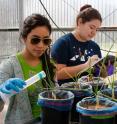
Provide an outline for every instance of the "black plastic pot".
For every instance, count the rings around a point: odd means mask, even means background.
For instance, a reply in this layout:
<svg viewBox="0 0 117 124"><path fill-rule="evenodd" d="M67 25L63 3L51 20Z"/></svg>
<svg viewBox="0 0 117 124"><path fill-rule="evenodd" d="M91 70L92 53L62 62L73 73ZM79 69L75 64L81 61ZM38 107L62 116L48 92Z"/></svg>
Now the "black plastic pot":
<svg viewBox="0 0 117 124"><path fill-rule="evenodd" d="M100 95L108 98L112 100L113 101L117 102L117 87L114 87L113 92L114 90L114 98L112 98L112 88L107 88L103 90L101 90Z"/></svg>
<svg viewBox="0 0 117 124"><path fill-rule="evenodd" d="M110 88L105 89L101 91L100 95L108 98L111 100L116 102L117 104L117 87L114 87L114 100L112 97L112 89ZM116 124L117 124L117 114L115 118L116 118Z"/></svg>
<svg viewBox="0 0 117 124"><path fill-rule="evenodd" d="M99 77L93 77L92 80L89 80L89 76L85 76L81 77L78 81L78 82L83 83L87 83L91 85L94 92L100 90L107 88L108 86L104 80L103 78Z"/></svg>
<svg viewBox="0 0 117 124"><path fill-rule="evenodd" d="M60 111L50 108L46 107L42 107L42 124L69 124L69 111Z"/></svg>
<svg viewBox="0 0 117 124"><path fill-rule="evenodd" d="M76 82L68 82L70 83L66 83L61 86L63 88L67 90L69 90L74 93L74 97L75 95L74 100L72 107L71 114L71 120L70 118L71 122L79 122L79 114L76 110L76 106L77 102L81 101L83 98L88 97L92 95L92 89L91 85L83 83L84 84L80 84Z"/></svg>
<svg viewBox="0 0 117 124"><path fill-rule="evenodd" d="M80 124L116 124L115 119L115 115L117 112L117 103L114 102L106 98L102 97L100 97L99 100L99 105L101 106L105 106L105 108L100 108L96 109L92 108L89 108L89 106L95 106L96 104L96 98L86 98L81 101L78 103L77 104L76 110L79 112L80 112Z"/></svg>
<svg viewBox="0 0 117 124"><path fill-rule="evenodd" d="M39 94L38 104L42 107L42 117L41 124L69 124L69 118L70 112L72 105L74 97L74 94L73 93L69 91L60 90L57 90L53 91L46 91ZM54 98L53 96L54 93ZM55 98L56 96L56 100Z"/></svg>
<svg viewBox="0 0 117 124"><path fill-rule="evenodd" d="M116 124L115 119L115 117L114 116L110 116L106 117L106 115L104 118L104 116L101 118L97 117L99 116L92 118L94 117L89 116L85 116L81 114L80 115L80 124Z"/></svg>

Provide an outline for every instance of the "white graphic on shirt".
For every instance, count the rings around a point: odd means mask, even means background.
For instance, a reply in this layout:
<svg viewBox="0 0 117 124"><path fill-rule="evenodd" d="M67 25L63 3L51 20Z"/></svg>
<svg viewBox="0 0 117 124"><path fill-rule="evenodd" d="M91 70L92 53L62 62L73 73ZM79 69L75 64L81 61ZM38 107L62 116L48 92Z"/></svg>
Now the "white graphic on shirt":
<svg viewBox="0 0 117 124"><path fill-rule="evenodd" d="M88 50L88 49L81 50L81 48L77 48L77 50L75 46L72 48L76 51L76 55L75 55L69 60L74 61L75 61L79 59L81 62L85 62L89 55L90 57L91 53L93 53L93 49ZM78 52L77 53L77 51L78 51Z"/></svg>
<svg viewBox="0 0 117 124"><path fill-rule="evenodd" d="M84 53L86 56L88 53L86 49Z"/></svg>
<svg viewBox="0 0 117 124"><path fill-rule="evenodd" d="M70 60L75 61L79 58L79 55L75 55L75 56L70 59Z"/></svg>
<svg viewBox="0 0 117 124"><path fill-rule="evenodd" d="M85 61L85 56L81 56L80 60L83 61Z"/></svg>

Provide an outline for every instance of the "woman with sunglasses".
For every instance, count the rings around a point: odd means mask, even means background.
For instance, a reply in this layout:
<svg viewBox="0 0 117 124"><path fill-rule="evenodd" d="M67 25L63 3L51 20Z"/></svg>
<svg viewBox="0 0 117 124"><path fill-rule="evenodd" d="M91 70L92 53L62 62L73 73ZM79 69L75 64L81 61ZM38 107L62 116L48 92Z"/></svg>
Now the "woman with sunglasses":
<svg viewBox="0 0 117 124"><path fill-rule="evenodd" d="M96 35L97 29L101 26L102 20L100 13L95 9L90 6L92 5L83 5L85 6L81 7L80 11L77 17L76 22L77 25L75 29L72 33L69 33L61 37L56 41L55 40L55 44L53 45L51 53L53 58L57 63L57 76L58 82L60 85L66 82L71 82L76 80L77 74L95 63L100 57L101 59L101 54L99 46L93 41L91 39Z"/></svg>
<svg viewBox="0 0 117 124"><path fill-rule="evenodd" d="M40 108L37 104L38 95L41 90L41 88L46 88L51 84L49 83L54 83L55 67L51 61L49 56L48 49L51 43L51 37L50 39L51 31L51 26L49 20L45 17L39 14L31 14L33 15L27 17L24 22L21 31L20 39L24 44L25 46L23 50L15 55L16 56L12 56L7 60L3 61L0 65L0 80L1 86L0 91L4 93L10 93L11 89L15 91L20 93L12 97L9 104L5 119L4 124L20 124L29 123L29 122L29 121L34 119L39 120L40 112ZM46 74L46 79L40 81L28 87L27 89L20 92L20 90L25 84L26 83L22 80L27 80L28 78L43 70L44 70ZM3 104L3 103L4 102L0 103ZM32 122L30 122L30 123L34 123Z"/></svg>

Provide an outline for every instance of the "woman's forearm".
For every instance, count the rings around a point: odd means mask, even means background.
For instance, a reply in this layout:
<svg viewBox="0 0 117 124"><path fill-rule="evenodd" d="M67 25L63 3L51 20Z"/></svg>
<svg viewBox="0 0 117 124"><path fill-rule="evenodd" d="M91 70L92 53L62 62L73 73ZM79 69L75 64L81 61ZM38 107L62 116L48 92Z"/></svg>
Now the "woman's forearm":
<svg viewBox="0 0 117 124"><path fill-rule="evenodd" d="M78 66L65 67L61 69L57 72L57 79L61 80L62 79L67 79L75 77L79 72L86 68L87 68L87 64L85 63L86 64L76 65Z"/></svg>

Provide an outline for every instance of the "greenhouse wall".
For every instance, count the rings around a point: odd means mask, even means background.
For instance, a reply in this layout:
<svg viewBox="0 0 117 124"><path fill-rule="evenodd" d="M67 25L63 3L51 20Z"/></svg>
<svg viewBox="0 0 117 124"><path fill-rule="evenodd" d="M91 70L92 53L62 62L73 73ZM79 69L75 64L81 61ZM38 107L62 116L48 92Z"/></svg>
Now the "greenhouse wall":
<svg viewBox="0 0 117 124"><path fill-rule="evenodd" d="M33 13L39 13L44 15L49 18L53 28L52 38L53 40L53 44L57 38L58 38L66 33L71 32L74 28L76 24L75 23L76 17L78 13L81 6L85 4L91 4L94 8L98 9L101 14L103 19L102 28L98 30L98 32L95 38L94 39L100 46L102 50L103 55L107 53L107 52L113 44L113 46L111 49L112 52L109 54L116 54L117 46L117 5L115 0L64 0L11 0L0 0L0 51L0 61L6 58L12 54L14 54L22 49L23 45L19 40L19 31L21 28L24 18ZM57 28L58 25L60 29Z"/></svg>

